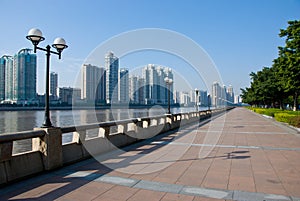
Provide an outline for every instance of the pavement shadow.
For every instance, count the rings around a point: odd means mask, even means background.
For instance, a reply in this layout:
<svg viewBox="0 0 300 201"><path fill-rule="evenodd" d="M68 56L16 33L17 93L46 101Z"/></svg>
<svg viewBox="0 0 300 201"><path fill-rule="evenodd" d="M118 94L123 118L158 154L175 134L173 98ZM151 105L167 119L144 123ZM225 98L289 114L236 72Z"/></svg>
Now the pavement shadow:
<svg viewBox="0 0 300 201"><path fill-rule="evenodd" d="M223 158L224 160L231 159L246 159L252 157L248 155L240 155L243 154L249 153L249 151L231 151L233 152L225 153L223 154L225 155L217 156L206 157L203 159L219 158Z"/></svg>

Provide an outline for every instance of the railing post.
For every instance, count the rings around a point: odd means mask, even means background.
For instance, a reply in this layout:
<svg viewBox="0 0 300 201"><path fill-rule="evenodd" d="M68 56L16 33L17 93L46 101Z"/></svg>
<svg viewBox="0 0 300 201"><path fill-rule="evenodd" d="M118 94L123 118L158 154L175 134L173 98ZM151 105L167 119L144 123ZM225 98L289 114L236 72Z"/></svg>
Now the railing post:
<svg viewBox="0 0 300 201"><path fill-rule="evenodd" d="M109 138L110 132L110 126L106 126L108 127L100 127L99 130L99 135L97 136L105 138Z"/></svg>
<svg viewBox="0 0 300 201"><path fill-rule="evenodd" d="M86 130L82 131L79 131L73 132L73 137L72 142L77 142L75 143L80 144L84 142L86 137Z"/></svg>
<svg viewBox="0 0 300 201"><path fill-rule="evenodd" d="M118 133L121 134L126 134L128 130L127 123L125 124L119 124L118 127Z"/></svg>
<svg viewBox="0 0 300 201"><path fill-rule="evenodd" d="M166 118L165 123L165 131L167 131L171 130L172 120L172 115L171 114L167 114L165 118Z"/></svg>
<svg viewBox="0 0 300 201"><path fill-rule="evenodd" d="M3 142L5 143L0 143L0 161L2 161L9 160L12 156L13 142Z"/></svg>
<svg viewBox="0 0 300 201"><path fill-rule="evenodd" d="M137 135L138 135L143 128L143 121L141 119L137 119L139 120L135 123L135 131Z"/></svg>
<svg viewBox="0 0 300 201"><path fill-rule="evenodd" d="M51 170L62 166L63 164L62 149L62 132L60 128L50 127L52 128L36 128L33 130L43 130L47 133L42 137L38 138L33 138L32 143L32 149L35 150L39 150L42 154L43 162L45 170Z"/></svg>

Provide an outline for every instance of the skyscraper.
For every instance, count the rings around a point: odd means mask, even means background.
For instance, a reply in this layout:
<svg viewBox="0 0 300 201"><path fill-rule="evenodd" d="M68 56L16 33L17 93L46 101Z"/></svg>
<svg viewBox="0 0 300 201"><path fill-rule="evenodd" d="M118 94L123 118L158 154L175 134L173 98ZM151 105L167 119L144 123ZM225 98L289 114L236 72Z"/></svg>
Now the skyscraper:
<svg viewBox="0 0 300 201"><path fill-rule="evenodd" d="M11 56L6 56L5 71L5 100L9 101L13 100L13 57Z"/></svg>
<svg viewBox="0 0 300 201"><path fill-rule="evenodd" d="M167 98L168 94L166 92L167 86L164 80L167 76L165 72L163 67L158 66L157 68L156 66L157 76L157 83L155 83L156 88L157 92L157 98L156 103L161 103L166 104L167 102Z"/></svg>
<svg viewBox="0 0 300 201"><path fill-rule="evenodd" d="M98 103L105 103L106 97L106 72L104 67L99 67L98 71L99 76L98 80L97 89L96 99Z"/></svg>
<svg viewBox="0 0 300 201"><path fill-rule="evenodd" d="M169 88L168 90L168 86L164 85L166 86L165 89L165 103L167 103L168 96L167 94L169 89L170 89L170 102L171 104L174 103L174 98L173 100L174 96L173 94L174 86L174 78L173 73L171 68L167 67L165 68L164 69L164 75L162 76L168 77L168 78L173 80L173 82L169 87Z"/></svg>
<svg viewBox="0 0 300 201"><path fill-rule="evenodd" d="M234 96L233 87L230 85L229 84L227 91L227 101L232 104L234 104Z"/></svg>
<svg viewBox="0 0 300 201"><path fill-rule="evenodd" d="M128 69L124 68L121 68L119 74L119 87L118 85L119 93L119 102L122 103L129 103L129 73Z"/></svg>
<svg viewBox="0 0 300 201"><path fill-rule="evenodd" d="M200 90L199 92L200 98L200 102L201 106L208 106L208 96L207 91L204 91Z"/></svg>
<svg viewBox="0 0 300 201"><path fill-rule="evenodd" d="M212 86L211 104L216 107L221 105L221 100L222 92L221 87L218 82L214 82Z"/></svg>
<svg viewBox="0 0 300 201"><path fill-rule="evenodd" d="M139 102L139 90L138 85L139 87L138 79L140 79L136 76L131 76L129 79L129 95L130 101L131 103L138 104Z"/></svg>
<svg viewBox="0 0 300 201"><path fill-rule="evenodd" d="M157 94L158 92L157 87L157 81L158 77L156 69L154 64L149 64L143 68L143 77L145 80L145 101L146 104L152 104L156 103L157 99Z"/></svg>
<svg viewBox="0 0 300 201"><path fill-rule="evenodd" d="M50 75L50 95L54 97L55 99L57 98L57 94L58 80L58 74L54 72L51 72Z"/></svg>
<svg viewBox="0 0 300 201"><path fill-rule="evenodd" d="M141 104L145 104L145 79L141 77L139 77L138 80L138 103Z"/></svg>
<svg viewBox="0 0 300 201"><path fill-rule="evenodd" d="M106 103L114 103L118 102L118 82L119 64L119 60L112 52L108 52L105 56L105 60L106 78Z"/></svg>
<svg viewBox="0 0 300 201"><path fill-rule="evenodd" d="M35 54L31 54L31 49L21 49L15 56L14 54L13 69L13 94L12 99L13 97L13 102L20 104L32 103L36 101L36 56Z"/></svg>
<svg viewBox="0 0 300 201"><path fill-rule="evenodd" d="M171 69L169 68L153 65L155 64L149 64L143 68L143 77L145 80L144 93L145 91L144 97L145 95L145 103L148 104L152 104L161 103L166 104L168 100L168 90L169 86L167 86L164 80L167 77L171 79L173 79L173 74ZM171 84L170 87L170 93L171 91L170 98L171 98L170 102L173 103L173 84Z"/></svg>
<svg viewBox="0 0 300 201"><path fill-rule="evenodd" d="M57 89L57 93L60 98L61 103L65 104L69 104L69 105L73 103L75 101L80 99L81 93L81 89L74 88L68 87L61 87Z"/></svg>
<svg viewBox="0 0 300 201"><path fill-rule="evenodd" d="M81 90L82 88L81 94L81 98L86 100L88 102L98 102L102 100L103 102L104 98L104 92L105 88L104 84L105 80L105 72L104 68L99 67L91 65L92 64L85 64L82 66L81 73Z"/></svg>
<svg viewBox="0 0 300 201"><path fill-rule="evenodd" d="M8 70L8 71L12 71L13 64L13 60L11 56L10 56L5 55L0 58L0 101L5 100L6 92L6 75L9 74L5 72Z"/></svg>

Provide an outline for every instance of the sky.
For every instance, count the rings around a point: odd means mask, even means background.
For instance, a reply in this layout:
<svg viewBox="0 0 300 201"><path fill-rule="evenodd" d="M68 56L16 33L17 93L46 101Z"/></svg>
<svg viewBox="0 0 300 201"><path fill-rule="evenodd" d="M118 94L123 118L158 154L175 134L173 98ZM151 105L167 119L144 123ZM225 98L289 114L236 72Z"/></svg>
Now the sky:
<svg viewBox="0 0 300 201"><path fill-rule="evenodd" d="M240 88L244 88L250 85L249 73L258 71L265 66L271 66L278 53L277 46L284 46L284 39L278 36L280 29L287 27L287 20L300 20L300 0L181 0L111 0L107 1L101 0L74 1L60 0L47 1L33 0L0 0L1 11L0 56L5 54L13 55L23 48L32 48L32 44L25 37L31 28L39 28L46 39L39 46L44 47L52 43L56 37L63 37L69 47L63 51L61 60L55 55L51 55L51 71L57 72L59 77L59 86L74 86L81 67L104 44L114 38L136 30L151 29L163 30L191 41L198 45L207 56L205 59L211 60L225 85L232 85L236 94L240 94ZM211 89L210 83L205 85L206 75L200 71L206 66L193 66L186 57L152 49L128 53L120 56L120 67L125 67L134 72L136 70L149 63L172 67L176 75L174 80L176 85L176 78L184 80L192 88L199 88L204 90ZM45 52L38 52L37 81L37 90L40 94L44 93L45 71ZM101 52L96 58L94 65L104 66L104 56ZM197 52L191 51L191 57L197 57ZM180 47L185 45L174 42L174 46ZM114 46L113 52L118 53L118 48ZM158 36L153 35L154 39L163 40ZM177 81L177 88L184 86ZM130 44L137 41L126 41ZM200 73L200 77L195 74Z"/></svg>

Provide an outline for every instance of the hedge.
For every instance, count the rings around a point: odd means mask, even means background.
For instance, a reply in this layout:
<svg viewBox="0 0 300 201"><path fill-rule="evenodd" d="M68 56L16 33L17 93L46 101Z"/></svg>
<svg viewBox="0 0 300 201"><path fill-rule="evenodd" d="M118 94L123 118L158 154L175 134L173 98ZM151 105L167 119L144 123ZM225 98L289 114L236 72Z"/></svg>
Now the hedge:
<svg viewBox="0 0 300 201"><path fill-rule="evenodd" d="M298 127L300 128L300 113L299 111L295 111L283 110L271 108L265 109L267 108L258 108L246 107L249 109L257 113L267 115L273 117L278 121L287 123L293 126Z"/></svg>

